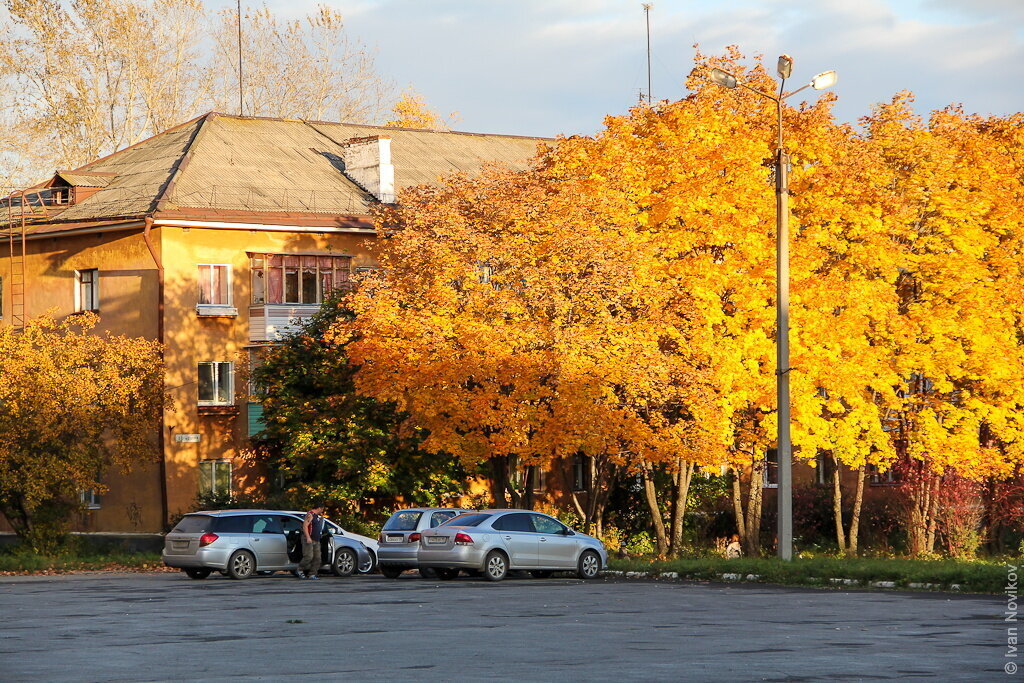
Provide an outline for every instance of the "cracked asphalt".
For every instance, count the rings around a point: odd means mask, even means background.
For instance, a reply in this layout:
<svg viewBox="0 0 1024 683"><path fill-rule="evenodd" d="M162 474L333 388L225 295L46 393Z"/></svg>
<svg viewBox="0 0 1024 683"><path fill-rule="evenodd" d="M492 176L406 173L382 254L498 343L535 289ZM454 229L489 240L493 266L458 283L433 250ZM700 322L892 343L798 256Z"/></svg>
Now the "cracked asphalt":
<svg viewBox="0 0 1024 683"><path fill-rule="evenodd" d="M376 576L300 581L284 574L238 582L218 576L196 582L176 573L0 577L0 681L149 681L362 679L419 681L511 679L534 681L616 680L701 681L889 680L914 677L950 680L1006 680L1007 628L1003 596L847 591L763 586L644 581L511 578L496 584L468 577L449 582L427 581L410 572L395 581Z"/></svg>

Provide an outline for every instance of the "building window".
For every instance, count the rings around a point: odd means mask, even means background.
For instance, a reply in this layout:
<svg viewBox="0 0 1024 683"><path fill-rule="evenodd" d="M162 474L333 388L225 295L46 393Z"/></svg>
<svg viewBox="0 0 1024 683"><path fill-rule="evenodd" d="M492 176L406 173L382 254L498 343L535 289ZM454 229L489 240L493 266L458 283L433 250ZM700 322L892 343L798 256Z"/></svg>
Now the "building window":
<svg viewBox="0 0 1024 683"><path fill-rule="evenodd" d="M572 491L584 491L588 490L588 465L587 456L581 454L577 454L573 456L572 471Z"/></svg>
<svg viewBox="0 0 1024 683"><path fill-rule="evenodd" d="M534 466L530 466L527 471L528 483L529 490L534 493L542 493L546 492L546 474L544 468L539 465Z"/></svg>
<svg viewBox="0 0 1024 683"><path fill-rule="evenodd" d="M199 362L198 367L198 395L199 405L233 405L233 364L229 362Z"/></svg>
<svg viewBox="0 0 1024 683"><path fill-rule="evenodd" d="M833 485L833 476L836 466L835 461L833 457L824 453L820 453L815 466L816 483L820 485Z"/></svg>
<svg viewBox="0 0 1024 683"><path fill-rule="evenodd" d="M251 264L252 304L298 304L319 305L336 290L345 287L350 279L350 267L351 257L337 256L262 254L251 254Z"/></svg>
<svg viewBox="0 0 1024 683"><path fill-rule="evenodd" d="M75 270L75 308L76 312L90 311L95 312L99 312L99 272L97 269Z"/></svg>
<svg viewBox="0 0 1024 683"><path fill-rule="evenodd" d="M763 471L763 488L777 488L779 482L778 478L779 474L779 461L777 449L767 449L765 457Z"/></svg>
<svg viewBox="0 0 1024 683"><path fill-rule="evenodd" d="M894 469L890 468L883 472L879 471L878 465L873 464L868 464L867 469L870 484L874 486L881 486L898 484L898 480Z"/></svg>
<svg viewBox="0 0 1024 683"><path fill-rule="evenodd" d="M101 509L101 497L94 488L80 491L79 497L81 505L86 509L91 510Z"/></svg>
<svg viewBox="0 0 1024 683"><path fill-rule="evenodd" d="M231 270L229 265L221 264L200 264L198 268L199 278L199 306L232 306L231 285Z"/></svg>
<svg viewBox="0 0 1024 683"><path fill-rule="evenodd" d="M224 496L230 496L232 492L232 463L226 460L222 461L209 460L200 462L199 467L199 491L201 495Z"/></svg>

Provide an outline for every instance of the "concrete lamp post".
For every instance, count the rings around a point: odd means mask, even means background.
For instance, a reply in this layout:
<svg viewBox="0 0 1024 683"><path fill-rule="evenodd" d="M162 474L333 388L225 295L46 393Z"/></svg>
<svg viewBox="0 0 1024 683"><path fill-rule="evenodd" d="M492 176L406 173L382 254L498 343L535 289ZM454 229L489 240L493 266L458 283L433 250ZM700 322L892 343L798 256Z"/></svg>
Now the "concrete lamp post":
<svg viewBox="0 0 1024 683"><path fill-rule="evenodd" d="M775 102L777 122L776 167L777 279L776 307L777 311L777 349L778 461L778 556L784 560L791 560L793 552L792 495L792 446L790 429L789 348L789 194L788 182L789 160L784 148L782 108L787 98L809 87L819 91L830 87L838 81L835 71L828 71L818 74L807 84L791 92L784 92L785 81L791 76L793 61L787 54L778 58L777 73L780 78L778 94L769 94L741 82L732 74L717 68L711 71L711 80L721 86L731 89L742 87Z"/></svg>

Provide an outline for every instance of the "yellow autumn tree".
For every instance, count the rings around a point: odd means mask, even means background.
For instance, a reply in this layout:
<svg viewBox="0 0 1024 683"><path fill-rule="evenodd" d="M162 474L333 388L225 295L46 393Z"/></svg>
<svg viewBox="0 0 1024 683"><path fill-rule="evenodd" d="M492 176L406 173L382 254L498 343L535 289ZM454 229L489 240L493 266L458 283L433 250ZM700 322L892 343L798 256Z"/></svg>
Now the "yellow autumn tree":
<svg viewBox="0 0 1024 683"><path fill-rule="evenodd" d="M430 109L423 97L413 89L406 89L392 107L391 112L391 118L385 123L385 127L395 127L419 129L444 130L448 128L448 124L457 117L454 113L449 116L447 122L436 112Z"/></svg>
<svg viewBox="0 0 1024 683"><path fill-rule="evenodd" d="M382 278L367 281L349 301L355 311L349 355L360 368L356 376L359 391L396 404L410 415L409 424L429 431L424 448L458 455L469 466L490 462L497 505L525 503L508 481L514 467L560 464L583 452L612 468L635 470L642 462L700 458L703 422L690 419L702 402L700 365L674 330L691 305L687 293L661 286L650 244L638 238L632 209L622 202L587 197L586 181L565 178L553 185L541 160L535 172L520 173L491 169L478 178L454 177L439 187L415 189L402 195L399 208L388 210L379 218L387 228L381 247Z"/></svg>
<svg viewBox="0 0 1024 683"><path fill-rule="evenodd" d="M160 345L146 339L93 334L97 316L83 313L60 321L48 316L32 319L21 333L8 326L0 326L0 509L20 538L39 551L51 549L60 539L71 512L79 507L79 493L87 490L104 491L103 475L111 466L128 470L136 463L157 457L156 430L165 402Z"/></svg>

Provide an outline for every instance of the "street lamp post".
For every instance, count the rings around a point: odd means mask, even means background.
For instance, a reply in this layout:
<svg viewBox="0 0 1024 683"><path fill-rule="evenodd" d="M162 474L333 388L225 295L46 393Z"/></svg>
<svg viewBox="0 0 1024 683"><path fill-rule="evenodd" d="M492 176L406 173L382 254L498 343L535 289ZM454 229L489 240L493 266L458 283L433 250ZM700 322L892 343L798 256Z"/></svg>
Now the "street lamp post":
<svg viewBox="0 0 1024 683"><path fill-rule="evenodd" d="M788 183L789 159L784 147L782 110L785 99L809 87L820 90L830 87L836 83L837 77L834 71L823 72L814 77L811 82L791 92L784 92L785 80L791 76L793 60L787 54L778 58L777 71L780 78L778 95L769 94L741 82L732 74L716 68L711 71L711 79L717 84L730 89L743 87L775 102L777 122L777 146L775 158L777 246L777 289L776 293L777 325L777 358L776 377L778 421L778 519L777 540L778 556L784 560L791 560L793 551L792 500L792 445L790 429L789 342L789 191Z"/></svg>

